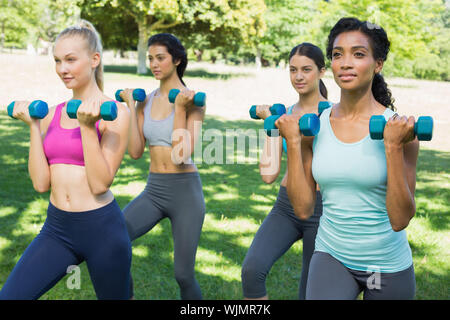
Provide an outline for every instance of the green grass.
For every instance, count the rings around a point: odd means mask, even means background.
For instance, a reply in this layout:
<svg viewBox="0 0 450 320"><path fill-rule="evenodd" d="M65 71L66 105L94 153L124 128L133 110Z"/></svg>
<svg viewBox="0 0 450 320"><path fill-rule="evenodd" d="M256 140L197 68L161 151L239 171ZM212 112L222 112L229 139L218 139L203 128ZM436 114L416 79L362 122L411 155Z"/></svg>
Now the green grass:
<svg viewBox="0 0 450 320"><path fill-rule="evenodd" d="M241 265L255 233L275 201L282 175L273 185L266 185L261 181L256 164L207 165L201 163L199 170L202 180L207 211L197 254L196 274L205 299L242 299L242 293L240 275ZM417 213L407 229L409 242L412 249L417 283L416 299L449 299L450 277L449 244L450 194L450 152L421 149L419 156L416 197ZM0 156L2 167L0 174L0 288L23 252L39 231L45 219L49 193L39 194L33 190L27 171L29 131L22 122L12 120L4 113L0 113ZM132 267L136 299L179 299L178 287L173 275L173 245L170 222L166 218L151 231L133 243L133 258ZM267 289L271 299L297 299L298 283L300 279L302 244L300 240L273 266L267 280ZM112 188L121 209L143 190L148 173L149 161L148 156L135 161L126 155ZM67 276L45 295L41 299L96 299L95 294L84 262L81 266L81 290L69 290L66 286ZM261 122L245 121L229 121L214 117L206 117L204 129L215 128L223 132L230 128L259 129ZM203 147L207 146L211 142L203 141ZM286 170L284 160L282 173Z"/></svg>

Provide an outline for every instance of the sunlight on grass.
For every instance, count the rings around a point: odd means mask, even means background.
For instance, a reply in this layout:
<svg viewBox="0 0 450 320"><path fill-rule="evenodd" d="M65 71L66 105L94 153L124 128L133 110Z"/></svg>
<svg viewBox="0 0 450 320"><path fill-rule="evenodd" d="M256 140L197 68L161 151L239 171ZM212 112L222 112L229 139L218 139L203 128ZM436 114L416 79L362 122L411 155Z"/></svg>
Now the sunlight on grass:
<svg viewBox="0 0 450 320"><path fill-rule="evenodd" d="M139 246L133 246L133 248L132 252L133 256L135 256L139 257L144 258L149 256L149 249L147 246L141 245L137 245Z"/></svg>
<svg viewBox="0 0 450 320"><path fill-rule="evenodd" d="M196 268L201 270L202 273L209 275L217 276L227 281L235 280L240 281L240 277L241 267L235 262L230 260L223 256L222 252L218 252L202 248L199 248L197 254L197 259L196 257L197 264Z"/></svg>
<svg viewBox="0 0 450 320"><path fill-rule="evenodd" d="M16 208L12 207L0 207L0 217L6 217L15 213L16 212Z"/></svg>
<svg viewBox="0 0 450 320"><path fill-rule="evenodd" d="M125 184L121 184L117 183L112 186L111 185L111 190L115 195L124 194L132 195L136 196L141 193L144 189L146 185L146 181L136 181Z"/></svg>
<svg viewBox="0 0 450 320"><path fill-rule="evenodd" d="M2 251L6 248L10 246L12 242L9 240L5 238L0 236L0 254L1 256L1 251Z"/></svg>
<svg viewBox="0 0 450 320"><path fill-rule="evenodd" d="M12 235L18 237L25 235L37 235L41 228L46 216L44 213L46 212L48 205L48 200L42 199L37 199L30 202L27 207L24 211L20 213L17 224L19 228L13 230Z"/></svg>

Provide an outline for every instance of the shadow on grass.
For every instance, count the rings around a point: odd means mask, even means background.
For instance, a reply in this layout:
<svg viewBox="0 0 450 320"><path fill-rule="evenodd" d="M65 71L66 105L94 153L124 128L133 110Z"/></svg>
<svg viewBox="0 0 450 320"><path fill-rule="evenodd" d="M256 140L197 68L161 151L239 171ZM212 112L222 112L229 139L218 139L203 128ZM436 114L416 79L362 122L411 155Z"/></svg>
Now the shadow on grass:
<svg viewBox="0 0 450 320"><path fill-rule="evenodd" d="M254 235L275 201L286 164L284 160L280 175L274 184L266 185L261 181L257 164L198 164L204 190L208 223L204 225L198 249L215 254L213 259L197 257L196 274L205 299L242 299L240 268L248 249L245 239L253 239ZM39 194L34 191L27 170L29 130L22 122L12 120L4 113L0 113L0 157L2 164L0 175L0 288L20 256L39 231L45 219L49 193ZM133 242L134 253L132 269L137 299L179 299L179 290L173 273L173 244L170 220L164 219L151 231ZM450 188L439 188L440 174L449 174L450 153L423 149L420 151L417 171L418 183L416 198L424 198L444 203L447 210ZM272 269L267 284L268 290L273 299L296 299L301 266L301 254L290 249ZM123 190L131 183L139 182L145 184L148 175L149 161L147 150L141 159L134 160L126 154L113 185ZM96 299L88 275L83 275L82 290L75 291L67 289L63 280L45 295L42 299ZM225 135L226 129L259 130L262 126L262 121L228 120L207 116L202 130L217 129ZM425 286L421 292L421 299L444 298L432 289L444 280L441 275L428 270L416 274L417 281ZM417 216L426 218L433 230L449 230L449 213L441 210L418 207ZM240 224L250 222L251 227L235 232L220 229L215 223L223 218ZM143 190L133 191L121 191L114 195L122 209ZM429 249L412 245L414 256L426 256ZM270 278L284 280L292 277L281 285L279 281L271 281ZM203 151L212 141L203 141ZM437 179L437 185L428 185ZM143 253L136 249L146 248ZM29 225L36 225L31 231ZM292 287L285 286L288 281ZM224 142L224 156L226 146Z"/></svg>
<svg viewBox="0 0 450 320"><path fill-rule="evenodd" d="M227 80L232 78L243 77L247 77L252 75L248 73L223 73L213 72L200 68L190 69L188 68L184 74L185 77L200 78L214 80ZM116 73L129 74L148 77L148 76L153 77L153 75L147 67L147 73L145 74L138 75L136 66L122 65L104 65L104 73Z"/></svg>

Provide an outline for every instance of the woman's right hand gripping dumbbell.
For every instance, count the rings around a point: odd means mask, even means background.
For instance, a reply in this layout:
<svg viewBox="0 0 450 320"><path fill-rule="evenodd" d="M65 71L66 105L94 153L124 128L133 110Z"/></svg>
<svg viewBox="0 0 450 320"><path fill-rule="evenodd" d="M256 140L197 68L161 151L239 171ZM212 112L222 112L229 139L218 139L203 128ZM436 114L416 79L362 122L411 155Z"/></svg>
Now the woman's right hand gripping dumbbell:
<svg viewBox="0 0 450 320"><path fill-rule="evenodd" d="M271 111L270 110L271 105L256 105L256 116L263 120L272 115Z"/></svg>
<svg viewBox="0 0 450 320"><path fill-rule="evenodd" d="M14 101L12 111L10 114L11 117L17 119L21 120L27 124L29 126L30 126L34 123L38 123L40 119L31 116L29 110L29 105L33 102L29 101Z"/></svg>
<svg viewBox="0 0 450 320"><path fill-rule="evenodd" d="M116 100L120 102L125 102L129 107L132 106L136 106L136 101L141 102L145 101L146 95L145 90L139 88L135 89L131 88L127 88L123 89L120 89L116 91L115 96Z"/></svg>
<svg viewBox="0 0 450 320"><path fill-rule="evenodd" d="M284 114L276 120L275 125L278 129L281 136L285 138L286 143L293 142L298 143L302 140L302 135L299 126L299 121L302 115L303 114L289 114L291 115Z"/></svg>
<svg viewBox="0 0 450 320"><path fill-rule="evenodd" d="M133 107L137 106L136 105L136 102L133 96L133 90L135 89L130 88L126 88L122 90L119 91L121 92L117 95L122 99L117 99L117 97L116 96L116 100L125 102L128 107L134 106Z"/></svg>

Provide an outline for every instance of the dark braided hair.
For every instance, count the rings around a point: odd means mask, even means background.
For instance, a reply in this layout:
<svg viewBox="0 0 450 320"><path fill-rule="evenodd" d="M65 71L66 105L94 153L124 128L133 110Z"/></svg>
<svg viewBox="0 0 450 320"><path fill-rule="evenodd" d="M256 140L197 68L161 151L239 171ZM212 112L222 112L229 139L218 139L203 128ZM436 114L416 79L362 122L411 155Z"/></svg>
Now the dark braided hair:
<svg viewBox="0 0 450 320"><path fill-rule="evenodd" d="M372 48L374 59L379 60L386 61L390 46L390 42L384 29L379 26L366 21L361 21L356 18L341 18L331 30L328 37L327 54L328 59L332 60L332 54L333 44L337 36L343 32L354 31L359 31L368 36ZM382 105L395 111L394 102L391 91L389 89L382 75L378 73L373 77L372 88L372 93L375 99Z"/></svg>
<svg viewBox="0 0 450 320"><path fill-rule="evenodd" d="M295 55L305 56L313 60L320 71L323 68L325 68L324 56L320 48L312 44L307 42L303 42L292 49L289 56L289 60ZM327 89L323 81L320 78L319 85L319 89L322 96L328 99L328 94Z"/></svg>
<svg viewBox="0 0 450 320"><path fill-rule="evenodd" d="M178 76L183 84L185 84L182 78L186 69L188 61L187 56L186 50L178 38L173 35L169 33L161 33L153 35L149 38L148 43L148 47L155 44L165 46L167 50L172 57L173 64L178 60L181 61L177 67L177 72Z"/></svg>

